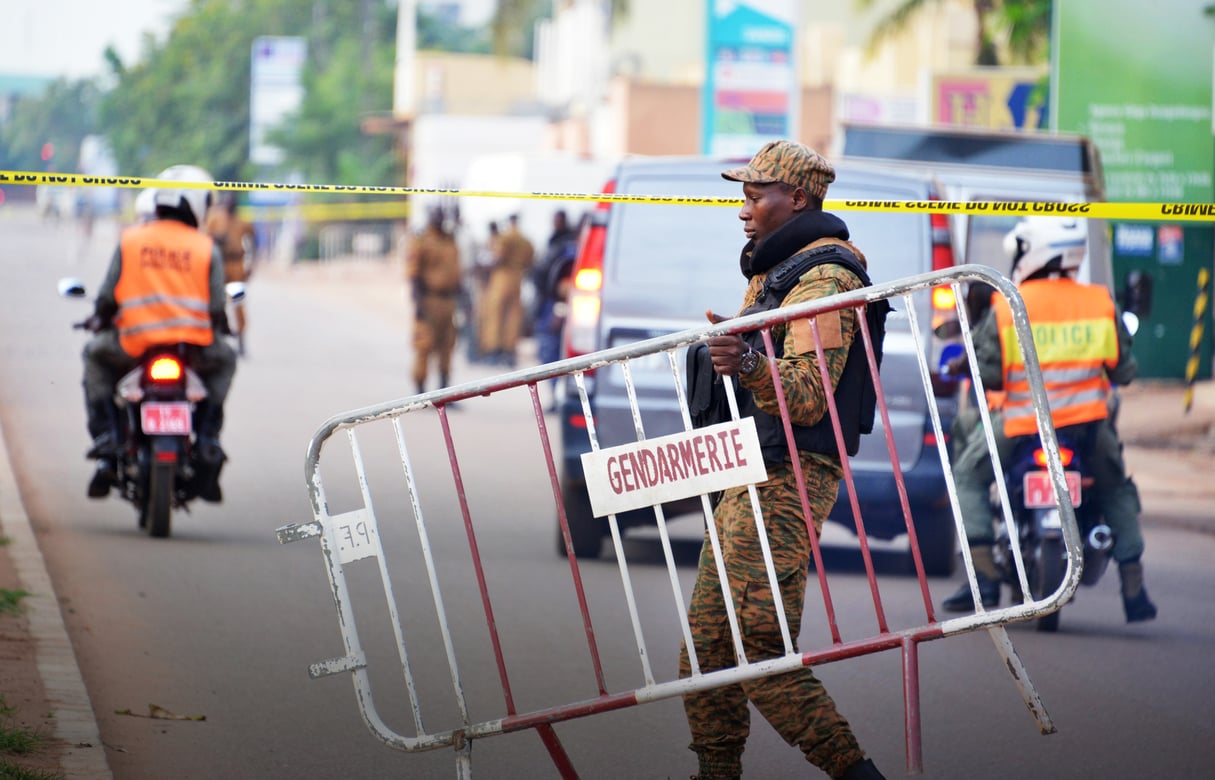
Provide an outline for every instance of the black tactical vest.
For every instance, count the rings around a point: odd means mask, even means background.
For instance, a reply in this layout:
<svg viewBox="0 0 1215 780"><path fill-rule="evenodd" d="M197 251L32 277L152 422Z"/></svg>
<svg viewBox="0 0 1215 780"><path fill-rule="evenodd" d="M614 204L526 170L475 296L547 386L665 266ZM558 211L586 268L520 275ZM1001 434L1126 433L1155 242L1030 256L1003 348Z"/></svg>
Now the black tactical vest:
<svg viewBox="0 0 1215 780"><path fill-rule="evenodd" d="M850 347L843 372L833 395L839 416L844 443L848 455L857 454L860 434L872 432L876 402L863 340L858 333ZM837 243L801 250L771 270L755 303L738 316L742 316L778 308L788 293L810 269L825 262L841 265L857 276L864 286L872 286L863 266L852 252ZM689 405L696 426L729 420L724 393L708 359L707 345L701 344L690 349L688 357ZM788 451L782 419L759 410L750 391L739 383L736 388L740 417L752 416L755 421L765 462L778 465L787 459ZM798 450L834 455L839 454L830 416L828 412L813 426L791 425ZM892 307L884 299L866 305L866 315L877 365L881 364L886 315ZM763 354L764 348L761 331L741 334L750 347ZM776 358L783 357L783 339L774 339ZM716 383L713 389L705 389L705 382Z"/></svg>

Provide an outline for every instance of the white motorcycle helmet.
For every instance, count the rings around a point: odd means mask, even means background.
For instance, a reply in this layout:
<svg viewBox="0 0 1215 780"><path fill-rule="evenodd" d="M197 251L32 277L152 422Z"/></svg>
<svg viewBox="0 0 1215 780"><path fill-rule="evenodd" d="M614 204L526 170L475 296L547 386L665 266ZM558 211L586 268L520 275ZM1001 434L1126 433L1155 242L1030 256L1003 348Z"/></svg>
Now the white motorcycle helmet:
<svg viewBox="0 0 1215 780"><path fill-rule="evenodd" d="M212 201L212 193L209 189L160 187L155 189L153 197L155 207L163 206L172 208L189 215L194 221L197 228L204 224L206 213ZM173 165L157 175L156 179L186 182L210 183L214 180L209 173L200 167L189 165Z"/></svg>
<svg viewBox="0 0 1215 780"><path fill-rule="evenodd" d="M1080 268L1086 253L1087 228L1084 220L1070 217L1056 217L1037 216L1024 218L1004 237L1004 250L1011 260L1011 278L1016 285L1042 271L1073 274Z"/></svg>
<svg viewBox="0 0 1215 780"><path fill-rule="evenodd" d="M140 222L145 222L155 217L155 203L156 189L149 188L141 191L134 200L133 208L136 220Z"/></svg>

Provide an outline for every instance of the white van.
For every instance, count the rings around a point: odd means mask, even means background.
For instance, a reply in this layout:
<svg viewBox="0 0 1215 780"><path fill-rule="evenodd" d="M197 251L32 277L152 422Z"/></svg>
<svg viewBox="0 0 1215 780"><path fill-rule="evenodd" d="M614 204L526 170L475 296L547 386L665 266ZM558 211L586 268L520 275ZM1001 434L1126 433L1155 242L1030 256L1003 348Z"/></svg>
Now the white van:
<svg viewBox="0 0 1215 780"><path fill-rule="evenodd" d="M943 200L967 202L1022 201L1072 203L1105 201L1104 178L1098 148L1089 138L1080 135L984 130L974 128L898 126L845 123L842 129L842 156L851 159L868 159L890 167L921 172L933 177ZM957 262L987 265L1009 276L1009 261L1002 247L1003 238L1021 216L1014 213L970 215L951 215L949 221ZM1088 256L1077 277L1080 281L1101 284L1115 292L1107 223L1103 219L1088 219Z"/></svg>
<svg viewBox="0 0 1215 780"><path fill-rule="evenodd" d="M746 284L737 259L746 241L736 207L603 202L595 211L581 238L565 333L565 356L584 354L704 325L706 309L729 315L738 310ZM943 475L904 304L899 300L888 319L881 379L924 565L930 575L947 576L955 563L955 533ZM954 259L943 215L899 212L861 211L839 213L868 262L871 281L880 283L953 266ZM748 160L696 157L632 158L621 161L604 191L633 195L718 197L742 200L740 184L722 179L720 172ZM591 513L580 457L590 449L586 422L577 392L570 392L560 410L562 497L576 556L598 557L609 525ZM866 531L870 538L892 540L908 533L880 419L850 461ZM838 160L829 200L925 201L939 196L929 175L860 161ZM617 366L598 370L587 388L600 446L609 447L635 441L636 432L623 375ZM647 438L682 431L682 420L668 370L633 364L632 373ZM936 366L943 341L936 336L936 296L924 294L914 298L923 342L933 345L932 366ZM829 519L850 530L856 530L844 486ZM654 524L654 513L646 509L617 516L620 529ZM955 387L942 379L934 400L948 421ZM668 516L700 509L699 501L665 508Z"/></svg>

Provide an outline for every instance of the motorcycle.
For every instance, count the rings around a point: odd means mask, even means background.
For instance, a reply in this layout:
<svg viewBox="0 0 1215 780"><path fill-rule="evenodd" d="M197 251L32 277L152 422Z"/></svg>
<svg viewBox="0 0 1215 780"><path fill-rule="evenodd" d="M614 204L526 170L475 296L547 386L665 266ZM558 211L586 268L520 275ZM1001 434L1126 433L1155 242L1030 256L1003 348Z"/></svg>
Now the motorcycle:
<svg viewBox="0 0 1215 780"><path fill-rule="evenodd" d="M187 364L187 344L172 344L148 350L141 358L137 366L119 380L115 389L114 401L118 414L117 491L137 508L139 527L153 537L162 538L170 536L172 510L188 509L189 503L198 497L201 460L209 455L200 448L194 428L194 412L197 405L206 399L207 391L200 377ZM87 295L84 285L76 279L62 279L59 284L60 296L79 298ZM244 284L233 281L225 289L231 302L243 301L245 295ZM92 330L93 323L87 320L73 324L73 329Z"/></svg>
<svg viewBox="0 0 1215 780"><path fill-rule="evenodd" d="M1014 540L1001 512L997 511L996 543L993 554L1002 581L1011 586L1015 595L1021 590L1013 549L1018 544L1032 600L1040 600L1055 592L1063 582L1066 574L1067 556L1060 514L1047 465L1046 454L1037 435L1024 437L1017 442L1006 470L1006 484L1018 538ZM1057 434L1060 458L1083 544L1083 566L1080 585L1093 586L1099 581L1109 564L1114 538L1111 528L1104 523L1095 501L1085 499L1095 481L1085 461L1084 430L1058 429ZM1037 619L1037 630L1047 632L1057 631L1062 608Z"/></svg>

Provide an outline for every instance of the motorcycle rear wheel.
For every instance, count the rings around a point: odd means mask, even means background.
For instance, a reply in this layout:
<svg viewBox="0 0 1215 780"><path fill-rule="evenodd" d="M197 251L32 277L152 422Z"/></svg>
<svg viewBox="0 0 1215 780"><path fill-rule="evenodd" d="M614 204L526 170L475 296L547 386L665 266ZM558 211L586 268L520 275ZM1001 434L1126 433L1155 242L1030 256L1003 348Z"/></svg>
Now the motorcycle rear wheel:
<svg viewBox="0 0 1215 780"><path fill-rule="evenodd" d="M174 478L175 464L170 462L152 464L150 469L147 493L141 515L141 527L145 528L151 537L164 538L170 535L172 499L174 492Z"/></svg>
<svg viewBox="0 0 1215 780"><path fill-rule="evenodd" d="M1066 559L1062 539L1046 539L1041 542L1038 559L1035 563L1033 574L1030 584L1034 599L1040 600L1055 592L1063 582L1066 572ZM1043 632L1056 632L1059 625L1062 606L1059 609L1038 619L1036 629Z"/></svg>

